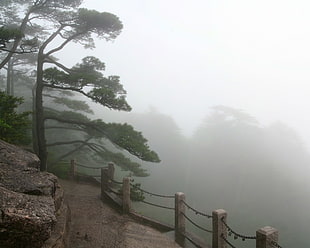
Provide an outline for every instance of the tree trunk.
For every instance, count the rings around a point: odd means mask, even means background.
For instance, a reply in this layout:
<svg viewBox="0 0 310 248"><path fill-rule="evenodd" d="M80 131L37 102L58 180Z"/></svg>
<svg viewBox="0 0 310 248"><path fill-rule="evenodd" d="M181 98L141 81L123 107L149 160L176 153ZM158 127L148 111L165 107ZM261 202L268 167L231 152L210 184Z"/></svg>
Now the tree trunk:
<svg viewBox="0 0 310 248"><path fill-rule="evenodd" d="M6 91L7 95L13 95L12 88L12 82L13 68L12 64L11 59L10 59L7 64L7 78L6 82L7 80Z"/></svg>
<svg viewBox="0 0 310 248"><path fill-rule="evenodd" d="M32 141L33 151L37 154L39 154L37 133L36 130L36 84L35 84L32 89L32 122L33 123L32 128Z"/></svg>
<svg viewBox="0 0 310 248"><path fill-rule="evenodd" d="M37 145L36 149L38 150L36 152L41 162L40 166L40 170L42 171L46 171L47 169L47 151L45 135L44 119L43 106L43 94L42 96L44 86L43 79L43 71L44 55L42 51L40 51L38 55L37 74L37 78L35 92L35 121L34 125L36 126L35 129L35 134L33 138L36 138Z"/></svg>
<svg viewBox="0 0 310 248"><path fill-rule="evenodd" d="M18 47L22 39L22 37L15 39L12 47L6 56L1 62L0 65L0 69L4 67L8 62L14 54ZM22 21L21 25L19 29L22 33L24 33L27 26L27 22L29 21L29 17L32 12L30 11L28 11Z"/></svg>

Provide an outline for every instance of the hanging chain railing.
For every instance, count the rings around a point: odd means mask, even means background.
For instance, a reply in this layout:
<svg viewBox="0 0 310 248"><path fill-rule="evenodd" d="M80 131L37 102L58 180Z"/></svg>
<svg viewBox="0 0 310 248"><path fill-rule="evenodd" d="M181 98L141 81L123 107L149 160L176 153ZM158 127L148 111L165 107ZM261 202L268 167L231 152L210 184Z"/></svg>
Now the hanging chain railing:
<svg viewBox="0 0 310 248"><path fill-rule="evenodd" d="M224 218L221 218L221 220L226 227L228 231L228 235L231 236L232 234L234 235L234 239L236 239L241 238L242 240L243 241L248 240L252 240L254 239L255 241L256 237L257 236L248 236L240 234L234 231L224 220Z"/></svg>
<svg viewBox="0 0 310 248"><path fill-rule="evenodd" d="M236 246L235 246L226 238L225 237L223 233L222 232L221 237L225 242L226 243L232 248L236 248Z"/></svg>
<svg viewBox="0 0 310 248"><path fill-rule="evenodd" d="M144 200L140 201L142 202L149 205L165 209L171 210L175 210L175 208L173 207L169 207L158 204L152 203Z"/></svg>
<svg viewBox="0 0 310 248"><path fill-rule="evenodd" d="M243 241L248 240L257 240L256 236L251 236L245 235L238 233L231 228L226 222L224 216L220 220L227 229L227 236L233 236L234 240L239 238ZM176 199L176 195L166 195L154 193L148 191L140 188L140 184L134 184L130 183L130 186L139 191L147 194L153 196L164 198ZM197 215L209 218L213 218L213 216L209 214L200 211L189 205L185 200L180 200L188 209L192 211ZM209 233L213 233L213 230L209 230L201 226L194 221L183 212L181 211L182 216L194 226L201 230ZM144 196L141 202L152 206L170 210L174 210L177 208L154 203L148 201L144 201ZM76 166L89 169L109 169L109 166L99 167L89 166L78 163L75 163ZM222 238L225 243L232 248L237 248L227 238L222 232L219 238ZM118 191L108 186L108 190L116 195L120 196L123 195L121 188ZM110 182L120 185L123 185L123 182L116 181L112 178L108 178L109 185L114 185ZM76 171L75 174L83 176L88 176L92 177L97 178L101 177L101 175L90 175L81 173ZM272 240L270 244L276 248L283 248L276 241ZM185 234L185 237L197 247L195 242L191 240ZM114 169L113 172L114 174Z"/></svg>
<svg viewBox="0 0 310 248"><path fill-rule="evenodd" d="M106 166L102 167L98 167L85 165L78 163L75 162L75 164L79 167L90 169L96 169L109 168Z"/></svg>
<svg viewBox="0 0 310 248"><path fill-rule="evenodd" d="M123 183L124 182L117 181L113 179L108 179L112 181L111 182L115 183L116 184L122 185Z"/></svg>
<svg viewBox="0 0 310 248"><path fill-rule="evenodd" d="M271 241L272 246L276 247L277 248L282 248L282 246L281 246L275 241Z"/></svg>
<svg viewBox="0 0 310 248"><path fill-rule="evenodd" d="M193 211L196 215L200 215L208 218L212 218L212 215L207 214L197 210L198 209L196 209L192 207L183 200L181 200L187 208Z"/></svg>
<svg viewBox="0 0 310 248"><path fill-rule="evenodd" d="M181 212L181 213L185 218L186 219L192 224L201 230L202 230L209 233L213 233L213 231L211 230L205 229L207 228L202 227L196 223L185 214L186 213Z"/></svg>
<svg viewBox="0 0 310 248"><path fill-rule="evenodd" d="M99 178L102 176L100 175L95 175L85 174L80 172L76 172L77 175L82 176L86 176L90 177Z"/></svg>
<svg viewBox="0 0 310 248"><path fill-rule="evenodd" d="M171 198L169 199L175 198L175 196L169 195L165 195L153 193L140 188L140 187L134 184L130 184L133 188L147 194L151 196L154 196L162 198ZM143 200L141 200L141 202L149 205L165 209L171 210L175 210L175 208L173 207L168 207L163 205L157 204L147 201L146 202L143 198Z"/></svg>
<svg viewBox="0 0 310 248"><path fill-rule="evenodd" d="M109 187L108 186L108 190L113 193L119 196L123 195L122 194L122 192L121 191L117 191Z"/></svg>
<svg viewBox="0 0 310 248"><path fill-rule="evenodd" d="M140 190L142 192L151 195L149 196L154 196L164 198L175 198L175 196L173 195L163 195L150 192L140 188L140 187L137 186L133 184L130 185L136 189Z"/></svg>

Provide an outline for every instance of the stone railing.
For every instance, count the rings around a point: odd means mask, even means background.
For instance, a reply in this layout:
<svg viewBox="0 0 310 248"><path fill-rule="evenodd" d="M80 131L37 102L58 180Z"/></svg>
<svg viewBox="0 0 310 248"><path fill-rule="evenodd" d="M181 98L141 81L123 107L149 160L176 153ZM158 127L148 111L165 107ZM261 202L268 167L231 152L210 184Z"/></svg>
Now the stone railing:
<svg viewBox="0 0 310 248"><path fill-rule="evenodd" d="M124 177L122 182L115 181L114 176L115 168L113 163L108 163L108 166L102 167L94 167L81 165L72 160L71 162L70 177L74 179L77 175L81 175L77 170L78 166L101 171L100 175L91 175L97 178L100 177L101 187L101 198L103 199L108 198L121 207L124 214L128 214L146 223L163 230L169 231L174 230L176 243L177 242L183 247L186 241L187 240L197 247L228 248L226 247L237 248L234 244L233 240L239 239L243 241L253 240L256 244L256 248L282 248L278 243L278 230L268 226L258 229L254 235L244 235L237 232L231 228L227 221L227 212L222 209L218 209L211 212L210 214L201 212L188 204L184 193L178 192L173 195L166 195L156 194L142 189L131 183L131 178L127 177ZM140 201L146 204L165 209L174 211L174 227L170 226L136 213L132 207L131 192L132 189L153 196L163 198L169 198L174 199L174 207L166 206L152 202L148 202L143 199ZM211 235L212 246L207 245L191 233L186 231L186 223L189 223L201 230L207 235ZM208 229L198 224L189 217L186 210L191 211L202 218L206 218L210 220L212 228Z"/></svg>

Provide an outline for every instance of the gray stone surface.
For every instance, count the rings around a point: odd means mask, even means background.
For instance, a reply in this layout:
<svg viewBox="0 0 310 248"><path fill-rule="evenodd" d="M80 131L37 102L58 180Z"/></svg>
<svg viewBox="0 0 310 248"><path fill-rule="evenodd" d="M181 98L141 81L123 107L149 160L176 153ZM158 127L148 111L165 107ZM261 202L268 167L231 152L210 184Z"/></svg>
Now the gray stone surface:
<svg viewBox="0 0 310 248"><path fill-rule="evenodd" d="M106 203L101 201L100 196L100 188L89 184L76 183L68 181L60 180L60 184L63 186L65 193L65 198L68 203L71 210L71 219L69 241L69 247L80 248L164 248L179 248L180 246L175 243L173 239L165 234L158 231L153 228L137 223L127 215L122 215Z"/></svg>
<svg viewBox="0 0 310 248"><path fill-rule="evenodd" d="M30 152L26 152L25 150L21 149L14 145L9 144L1 140L0 141L0 164L5 164L9 165L13 168L20 168L22 167L26 169L27 168L34 168L38 169L40 164L40 161L38 157L34 154Z"/></svg>
<svg viewBox="0 0 310 248"><path fill-rule="evenodd" d="M27 195L13 192L2 187L0 187L0 206L1 210L0 229L0 247L41 247L44 241L49 238L51 233L53 224L56 220L54 203L53 198L45 196Z"/></svg>
<svg viewBox="0 0 310 248"><path fill-rule="evenodd" d="M0 140L0 209L1 213L0 224L0 247L13 248L32 248L41 247L45 240L49 238L56 222L56 210L61 206L62 198L61 190L57 183L57 178L52 174L45 172L39 172L39 160L37 156L18 147Z"/></svg>

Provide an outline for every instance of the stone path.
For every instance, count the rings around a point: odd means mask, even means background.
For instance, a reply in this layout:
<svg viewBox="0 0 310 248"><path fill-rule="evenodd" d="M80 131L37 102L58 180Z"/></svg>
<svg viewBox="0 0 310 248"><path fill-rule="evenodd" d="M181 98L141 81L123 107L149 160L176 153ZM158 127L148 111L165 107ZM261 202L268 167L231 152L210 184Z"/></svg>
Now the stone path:
<svg viewBox="0 0 310 248"><path fill-rule="evenodd" d="M72 248L162 248L164 247L179 248L180 246L174 242L175 241L162 233L152 228L136 223L129 217L121 214L100 200L100 188L89 184L83 184L59 179L59 183L64 187L65 193L65 199L71 210L71 221L69 235L69 247Z"/></svg>

